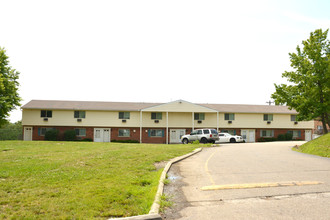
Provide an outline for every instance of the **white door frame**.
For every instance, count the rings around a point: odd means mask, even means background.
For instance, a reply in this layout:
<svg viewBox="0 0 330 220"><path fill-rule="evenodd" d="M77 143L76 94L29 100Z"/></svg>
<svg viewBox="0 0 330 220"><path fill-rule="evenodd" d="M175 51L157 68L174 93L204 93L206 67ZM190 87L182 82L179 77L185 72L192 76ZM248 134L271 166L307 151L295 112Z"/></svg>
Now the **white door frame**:
<svg viewBox="0 0 330 220"><path fill-rule="evenodd" d="M184 136L186 132L186 129L170 129L170 143L181 143L180 133L183 131L184 135L183 133ZM172 136L172 132L175 132L175 137ZM174 136L174 133L173 134Z"/></svg>
<svg viewBox="0 0 330 220"><path fill-rule="evenodd" d="M23 138L24 141L32 141L33 131L33 127L24 127L24 131Z"/></svg>
<svg viewBox="0 0 330 220"><path fill-rule="evenodd" d="M94 142L110 142L111 138L111 129L109 128L94 128L94 133L93 138L94 136ZM97 132L99 129L99 137L96 137ZM104 132L108 132L108 136L105 136L107 134ZM106 137L106 139L104 138Z"/></svg>
<svg viewBox="0 0 330 220"><path fill-rule="evenodd" d="M312 139L312 131L310 130L305 130L305 141L311 141Z"/></svg>
<svg viewBox="0 0 330 220"><path fill-rule="evenodd" d="M244 140L248 143L254 143L255 141L255 129L241 129L241 135L242 137L244 132L245 132L246 138ZM252 133L253 135L254 138L252 138Z"/></svg>

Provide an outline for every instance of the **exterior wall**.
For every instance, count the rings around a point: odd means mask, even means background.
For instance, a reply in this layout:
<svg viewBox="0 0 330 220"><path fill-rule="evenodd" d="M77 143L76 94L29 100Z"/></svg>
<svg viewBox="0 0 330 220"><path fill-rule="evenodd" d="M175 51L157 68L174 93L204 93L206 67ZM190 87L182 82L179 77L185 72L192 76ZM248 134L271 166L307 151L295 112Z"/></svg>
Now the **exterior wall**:
<svg viewBox="0 0 330 220"><path fill-rule="evenodd" d="M233 128L267 128L265 129L272 128L276 128L299 129L309 129L313 128L315 122L311 121L302 121L297 123L299 124L294 124L294 123L291 119L291 114L273 114L273 121L269 124L268 125L266 120L265 122L263 119L264 114L260 113L235 113L235 120L232 120L232 123L230 124L224 118L225 113L219 113L219 123L220 127Z"/></svg>
<svg viewBox="0 0 330 220"><path fill-rule="evenodd" d="M39 136L38 131L39 128L43 128L47 127L56 128L59 132L59 139L63 141L64 135L65 130L72 130L76 128L86 128L86 136L80 137L78 139L83 139L87 138L92 139L94 138L94 127L83 127L61 126L23 126L26 127L33 127L32 140L44 140L44 136ZM111 127L111 141L116 140L133 140L140 141L140 127L125 127L127 128L119 127ZM153 127L142 127L142 143L159 143L166 144L166 138L167 134L166 132L166 128L156 128L163 130L165 136L161 137L149 137L149 129L156 129ZM247 128L255 130L255 141L258 141L261 137L261 130L274 130L274 138L277 138L279 134L284 134L290 131L296 130L301 132L301 137L296 138L300 140L305 140L305 129L273 129L261 128L257 129L253 128ZM130 137L119 137L119 129L130 129ZM241 128L220 128L219 131L226 130L235 130L237 135L241 135ZM187 135L192 132L192 128L184 128ZM174 128L172 126L169 130Z"/></svg>
<svg viewBox="0 0 330 220"><path fill-rule="evenodd" d="M135 127L131 128L127 127L128 128L114 127L116 128L111 128L111 137L110 141L117 140L131 140L140 141L140 129L139 127ZM119 129L130 129L130 136L128 137L119 137Z"/></svg>
<svg viewBox="0 0 330 220"><path fill-rule="evenodd" d="M41 128L50 127L48 126L23 126L26 127L33 127L32 140L44 140L44 136L40 136L38 133L39 128ZM58 130L59 130L59 139L62 140L63 140L64 136L64 131L68 130L72 130L78 127L67 127L59 126L61 127L54 126L50 126L52 128L54 127L55 128ZM82 137L79 138L82 139L88 138L93 139L94 128L88 127L83 127L86 128L86 136Z"/></svg>
<svg viewBox="0 0 330 220"><path fill-rule="evenodd" d="M166 129L164 128L161 129L164 131L164 136L162 137L149 137L148 134L148 130L153 128L148 127L144 127L143 129L142 127L142 143L151 143L166 144L166 138L167 136Z"/></svg>
<svg viewBox="0 0 330 220"><path fill-rule="evenodd" d="M84 127L88 126L99 127L105 127L110 125L117 127L134 127L139 126L140 122L140 112L130 112L130 119L127 119L126 122L122 122L122 119L119 119L119 112L107 111L86 111L86 118L83 118L81 122L77 122L77 120L74 116L74 110L52 110L52 118L48 118L48 121L44 121L42 117L40 117L40 110L35 110L23 109L22 123L23 125L58 126L73 126Z"/></svg>
<svg viewBox="0 0 330 220"><path fill-rule="evenodd" d="M285 134L289 131L291 131L296 130L301 132L301 137L295 139L298 140L305 140L305 130L303 129L256 129L255 138L256 136L256 141L258 141L261 137L261 131L264 130L273 130L274 132L274 136L272 137L276 138L281 134Z"/></svg>
<svg viewBox="0 0 330 220"><path fill-rule="evenodd" d="M241 135L241 129L254 129L256 142L260 137L260 130L274 130L274 137L286 133L290 130L297 130L301 131L301 139L305 140L305 130L312 130L314 127L314 121L306 121L295 124L291 119L291 114L273 114L273 121L269 124L263 120L263 113L235 113L235 119L230 124L224 117L225 113L218 113L204 107L185 102L174 102L166 105L150 108L141 112L137 111L130 111L130 118L123 122L119 117L119 111L86 111L86 117L79 123L74 116L74 110L52 110L52 118L48 118L48 121L44 121L44 118L40 117L41 110L35 110L23 109L23 114L22 123L24 127L33 127L33 140L44 140L44 137L38 135L38 128L43 127L56 127L60 132L60 137L62 137L65 130L77 128L86 128L86 137L81 138L89 138L93 139L94 128L111 128L111 140L133 140L140 141L140 128L141 124L140 119L142 113L142 143L166 143L166 136L167 138L166 128L168 125L169 130L175 128L185 129L187 134L191 133L192 129L205 128L219 128L219 130L235 130L237 135ZM149 137L148 129L161 129L165 132L163 137ZM119 129L121 128L130 129L130 137L118 137ZM162 118L157 124L151 117L151 112L162 112ZM205 119L200 123L194 119L194 113L205 113ZM168 120L167 113L162 110L168 110ZM180 105L184 108L179 109ZM174 113L175 107L177 111Z"/></svg>
<svg viewBox="0 0 330 220"><path fill-rule="evenodd" d="M180 112L178 113L170 112L168 113L169 119L168 124L169 122L169 127L181 128L190 127L192 126L192 113L188 112L190 113L186 112L187 113Z"/></svg>
<svg viewBox="0 0 330 220"><path fill-rule="evenodd" d="M323 126L322 121L315 120L314 122L314 126L313 133L316 134L322 135L324 133L323 130ZM330 131L330 129L328 125L327 126L328 131ZM320 125L321 129L318 129L318 128Z"/></svg>

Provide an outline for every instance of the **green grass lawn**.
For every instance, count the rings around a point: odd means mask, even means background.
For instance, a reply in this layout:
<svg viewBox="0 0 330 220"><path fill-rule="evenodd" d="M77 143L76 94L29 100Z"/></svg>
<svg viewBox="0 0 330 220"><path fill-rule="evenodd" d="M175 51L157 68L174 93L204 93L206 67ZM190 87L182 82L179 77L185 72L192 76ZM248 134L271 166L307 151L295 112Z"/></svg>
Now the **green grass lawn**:
<svg viewBox="0 0 330 220"><path fill-rule="evenodd" d="M329 157L330 159L330 133L327 134L322 136L306 143L299 147L298 149L294 148L294 150L305 153L310 154L316 155L324 157Z"/></svg>
<svg viewBox="0 0 330 220"><path fill-rule="evenodd" d="M0 219L12 218L27 219L78 219L103 218L129 216L148 213L154 199L162 169L158 170L154 167L155 162L165 161L190 152L199 145L166 145L144 144L99 143L63 142L34 142L12 141L0 141Z"/></svg>

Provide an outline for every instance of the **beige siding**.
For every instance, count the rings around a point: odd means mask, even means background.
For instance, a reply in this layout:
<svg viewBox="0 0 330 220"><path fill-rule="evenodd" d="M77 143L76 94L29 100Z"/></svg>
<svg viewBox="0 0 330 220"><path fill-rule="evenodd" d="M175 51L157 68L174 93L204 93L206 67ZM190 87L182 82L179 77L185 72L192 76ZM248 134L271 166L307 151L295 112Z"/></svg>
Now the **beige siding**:
<svg viewBox="0 0 330 220"><path fill-rule="evenodd" d="M228 121L224 120L224 113L220 113L219 116L219 127L222 128L288 128L293 129L298 128L296 129L312 128L314 123L312 122L314 121L308 121L298 122L298 124L293 124L295 123L291 121L291 115L289 114L273 114L273 121L269 124L266 123L268 122L263 120L263 115L265 114L256 114L258 113L252 114L247 114L243 113L239 114L235 114L235 121L234 119L230 125Z"/></svg>
<svg viewBox="0 0 330 220"><path fill-rule="evenodd" d="M139 112L130 112L130 119L127 119L125 123L122 122L122 119L119 119L119 112L103 111L86 111L86 118L82 119L82 122L77 122L77 120L74 116L74 110L53 110L52 117L47 120L49 121L44 121L40 116L40 110L31 110L23 109L23 117L22 124L25 125L53 126L82 126L105 127L109 126L124 127L139 127L140 116Z"/></svg>
<svg viewBox="0 0 330 220"><path fill-rule="evenodd" d="M180 127L184 128L188 127L192 127L192 113L174 113L170 112L169 114L168 112L169 118L169 127L180 128Z"/></svg>
<svg viewBox="0 0 330 220"><path fill-rule="evenodd" d="M127 119L125 123L119 117L118 111L86 111L86 118L79 122L74 117L74 110L53 110L52 118L49 118L48 121L44 121L40 116L40 110L35 110L23 109L23 117L22 121L23 125L52 126L75 126L112 127L140 127L140 112L130 112L130 119ZM269 124L263 120L263 114L259 113L239 113L235 114L235 120L233 120L231 124L224 120L224 113L219 113L219 119L218 124L219 128L266 128L313 129L314 125L313 121L298 122L296 125L291 120L291 114L273 114L273 121ZM169 112L168 127L179 128L188 128L192 127L193 121L193 112ZM157 124L151 118L151 112L142 112L143 127L166 127L167 125L166 112L162 112L162 118ZM217 128L217 113L205 113L205 118L200 125L194 119L194 128L204 128L208 127L213 128Z"/></svg>
<svg viewBox="0 0 330 220"><path fill-rule="evenodd" d="M143 111L142 116L143 127L166 127L166 113L162 112L162 119L158 120L159 122L157 123L156 124L154 119L151 119L151 112L144 112ZM137 125L140 126L140 124Z"/></svg>
<svg viewBox="0 0 330 220"><path fill-rule="evenodd" d="M215 110L196 104L191 103L184 101L175 101L170 103L162 104L157 106L144 109L143 111L168 112L216 112Z"/></svg>
<svg viewBox="0 0 330 220"><path fill-rule="evenodd" d="M194 121L194 128L217 128L217 113L205 113L205 120L202 120L202 123L199 124L197 120Z"/></svg>

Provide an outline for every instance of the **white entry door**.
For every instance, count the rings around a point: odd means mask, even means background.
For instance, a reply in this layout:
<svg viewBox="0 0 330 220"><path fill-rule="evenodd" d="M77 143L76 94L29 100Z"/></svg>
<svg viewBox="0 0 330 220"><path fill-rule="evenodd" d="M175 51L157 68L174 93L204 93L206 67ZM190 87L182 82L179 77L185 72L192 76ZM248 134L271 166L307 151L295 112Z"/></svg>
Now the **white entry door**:
<svg viewBox="0 0 330 220"><path fill-rule="evenodd" d="M170 129L170 143L181 143L181 138L184 134L185 136L185 129Z"/></svg>
<svg viewBox="0 0 330 220"><path fill-rule="evenodd" d="M110 142L110 128L94 128L94 142Z"/></svg>
<svg viewBox="0 0 330 220"><path fill-rule="evenodd" d="M33 128L31 127L24 127L24 141L32 141L32 134Z"/></svg>
<svg viewBox="0 0 330 220"><path fill-rule="evenodd" d="M305 141L311 141L312 135L312 134L311 130L305 130Z"/></svg>
<svg viewBox="0 0 330 220"><path fill-rule="evenodd" d="M245 142L250 143L256 142L255 141L255 130L253 129L242 129L241 131L241 135L245 141Z"/></svg>

